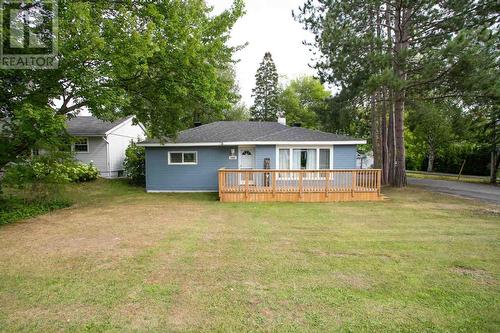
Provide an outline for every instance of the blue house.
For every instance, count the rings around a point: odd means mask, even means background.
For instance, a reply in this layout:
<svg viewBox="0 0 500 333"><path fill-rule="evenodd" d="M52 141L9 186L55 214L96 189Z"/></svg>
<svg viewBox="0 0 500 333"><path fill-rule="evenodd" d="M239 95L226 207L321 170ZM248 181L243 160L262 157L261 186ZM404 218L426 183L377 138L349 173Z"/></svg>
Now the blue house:
<svg viewBox="0 0 500 333"><path fill-rule="evenodd" d="M240 173L234 179L235 186L246 186L247 192L259 185L261 189L271 191L271 185L284 180L284 170L293 170L288 179L296 179L295 185L305 187L311 179L325 179L325 170L356 169L357 145L366 143L366 141L345 136L297 127L292 127L276 122L220 121L196 127L180 132L176 140L161 142L157 140L142 141L139 145L146 147L146 188L148 192L220 192L220 170L236 170ZM245 178L244 174L251 170L260 170L262 177L257 177L257 171L253 172ZM279 176L273 177L272 170L281 170ZM313 171L319 172L316 178L312 176ZM351 179L344 180L351 185ZM336 185L332 183L332 188Z"/></svg>

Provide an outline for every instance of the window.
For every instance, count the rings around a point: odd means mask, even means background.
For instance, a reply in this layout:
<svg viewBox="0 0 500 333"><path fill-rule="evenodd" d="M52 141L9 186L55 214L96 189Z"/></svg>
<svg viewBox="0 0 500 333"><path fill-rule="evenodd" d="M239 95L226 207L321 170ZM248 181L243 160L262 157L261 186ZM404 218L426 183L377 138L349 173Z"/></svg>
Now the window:
<svg viewBox="0 0 500 333"><path fill-rule="evenodd" d="M295 170L304 170L331 169L331 148L280 148L278 151L278 169L284 170L288 169Z"/></svg>
<svg viewBox="0 0 500 333"><path fill-rule="evenodd" d="M75 142L73 148L74 146L74 151L78 153L79 152L88 152L88 138L78 138Z"/></svg>
<svg viewBox="0 0 500 333"><path fill-rule="evenodd" d="M320 149L319 158L319 169L330 169L330 149Z"/></svg>
<svg viewBox="0 0 500 333"><path fill-rule="evenodd" d="M293 149L292 169L297 170L312 170L317 169L316 162L316 153L317 153L316 149Z"/></svg>
<svg viewBox="0 0 500 333"><path fill-rule="evenodd" d="M290 169L290 166L289 149L279 149L279 169Z"/></svg>
<svg viewBox="0 0 500 333"><path fill-rule="evenodd" d="M171 165L196 165L197 163L197 152L169 152L168 155L168 164Z"/></svg>

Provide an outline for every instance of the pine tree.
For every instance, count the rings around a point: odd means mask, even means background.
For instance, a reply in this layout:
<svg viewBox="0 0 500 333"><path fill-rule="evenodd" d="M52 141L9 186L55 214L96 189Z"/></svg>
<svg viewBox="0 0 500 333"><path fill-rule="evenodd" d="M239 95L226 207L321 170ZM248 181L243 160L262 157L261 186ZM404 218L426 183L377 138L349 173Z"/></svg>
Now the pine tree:
<svg viewBox="0 0 500 333"><path fill-rule="evenodd" d="M251 108L251 116L253 120L264 121L275 121L279 110L279 96L278 73L270 52L266 52L264 57L255 75L256 81L256 85L252 92L252 97L254 97L254 104Z"/></svg>
<svg viewBox="0 0 500 333"><path fill-rule="evenodd" d="M453 88L456 77L464 84L468 77L473 77L473 69L489 66L470 66L480 53L486 52L485 46L478 47L476 56L470 57L467 46L473 43L477 35L498 36L498 1L450 0L439 1L431 0L406 1L356 0L349 1L335 0L306 0L294 17L315 35L314 41L308 44L319 52L314 65L321 80L337 86L348 95L353 95L349 102L355 107L370 107L372 116L372 143L377 167L384 166L383 179L396 187L406 186L405 117L406 105L421 100L439 100L451 98L467 103L466 95L471 95L470 89ZM493 99L480 100L484 107L493 107ZM485 94L481 88L477 97ZM496 67L488 72L497 73ZM496 102L499 96L492 94ZM490 64L497 65L493 59Z"/></svg>

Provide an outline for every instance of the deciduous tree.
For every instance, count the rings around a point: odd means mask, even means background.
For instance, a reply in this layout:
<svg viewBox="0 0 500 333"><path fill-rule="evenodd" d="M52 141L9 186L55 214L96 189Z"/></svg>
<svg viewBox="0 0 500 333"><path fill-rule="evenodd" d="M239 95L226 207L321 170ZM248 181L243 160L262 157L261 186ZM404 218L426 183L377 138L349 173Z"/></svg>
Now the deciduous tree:
<svg viewBox="0 0 500 333"><path fill-rule="evenodd" d="M279 99L279 108L283 113L289 124L298 123L307 128L317 129L320 127L319 120L319 114L325 112L328 106L328 99L330 92L322 85L320 81L312 77L306 76L291 81L281 92Z"/></svg>
<svg viewBox="0 0 500 333"><path fill-rule="evenodd" d="M223 112L234 104L233 78L224 74L232 65L232 55L239 48L226 45L235 21L243 14L243 0L235 0L232 7L218 15L213 15L212 10L203 0L184 1L180 0L143 0L110 1L106 0L80 1L59 0L59 65L57 69L43 70L28 69L18 70L0 70L0 82L2 89L0 100L0 124L2 147L10 146L9 152L24 153L29 149L32 141L10 140L5 131L18 125L8 123L20 118L20 114L29 104L31 109L46 113L49 106L55 114L46 119L51 119L58 115L68 116L85 107L96 117L107 120L130 115L145 125L152 136L159 137L175 136L178 131L193 124L193 120L207 121L223 118ZM8 26L0 27L7 33ZM34 4L25 3L26 9Z"/></svg>

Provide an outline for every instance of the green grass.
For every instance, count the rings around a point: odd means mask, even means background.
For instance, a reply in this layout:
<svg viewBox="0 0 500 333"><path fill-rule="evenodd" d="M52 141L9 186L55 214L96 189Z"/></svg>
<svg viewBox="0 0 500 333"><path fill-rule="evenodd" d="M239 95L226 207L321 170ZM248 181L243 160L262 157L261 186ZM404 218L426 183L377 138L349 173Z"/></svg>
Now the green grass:
<svg viewBox="0 0 500 333"><path fill-rule="evenodd" d="M428 173L417 171L413 171L407 170L407 175L412 178L433 179L439 180L458 181L463 182L474 183L489 184L490 179L487 177L474 176L462 175L459 180L457 175L444 174L434 173Z"/></svg>
<svg viewBox="0 0 500 333"><path fill-rule="evenodd" d="M0 198L0 225L14 222L43 214L58 209L69 207L72 203L70 201L63 199L56 199L32 201L27 201L17 197L8 196Z"/></svg>
<svg viewBox="0 0 500 333"><path fill-rule="evenodd" d="M383 202L319 204L285 203L218 203L215 194L148 194L121 181L102 181L69 186L64 197L78 203L71 208L52 212L37 218L0 227L0 331L66 331L70 332L177 331L274 331L288 332L347 331L419 332L426 331L459 332L498 332L500 328L500 214L498 208L416 189L388 190L384 193L389 199Z"/></svg>

